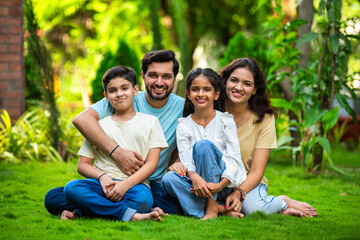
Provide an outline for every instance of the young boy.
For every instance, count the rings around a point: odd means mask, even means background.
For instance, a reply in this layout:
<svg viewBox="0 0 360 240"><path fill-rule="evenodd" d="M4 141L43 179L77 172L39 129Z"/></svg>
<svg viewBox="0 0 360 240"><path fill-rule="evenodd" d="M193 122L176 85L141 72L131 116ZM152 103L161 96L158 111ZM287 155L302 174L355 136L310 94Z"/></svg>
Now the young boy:
<svg viewBox="0 0 360 240"><path fill-rule="evenodd" d="M102 152L85 139L83 144L78 154L80 155L77 169L79 173L88 179L70 181L65 187L64 192L66 198L74 207L63 211L60 219L71 219L83 215L91 216L93 215L116 219L120 221L141 220L161 220L159 209L154 209L150 212L153 202L152 196L147 178L153 174L157 167L160 151L168 146L157 117L136 112L133 107L133 98L137 95L139 88L136 84L136 74L131 68L120 66L109 69L104 75L102 80L105 98L115 109L114 114L99 121L105 133L115 141L119 147L139 153L145 161L144 165L135 173L129 177L120 170L112 159ZM93 165L94 157L98 158Z"/></svg>

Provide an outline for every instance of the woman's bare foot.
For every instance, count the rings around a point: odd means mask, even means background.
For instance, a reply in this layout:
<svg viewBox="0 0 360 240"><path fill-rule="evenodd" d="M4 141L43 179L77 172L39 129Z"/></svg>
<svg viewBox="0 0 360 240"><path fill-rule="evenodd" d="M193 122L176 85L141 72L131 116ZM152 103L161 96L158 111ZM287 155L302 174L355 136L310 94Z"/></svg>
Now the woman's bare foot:
<svg viewBox="0 0 360 240"><path fill-rule="evenodd" d="M296 200L294 200L284 195L278 196L281 198L287 203L288 207L288 208L292 208L299 211L306 217L311 217L318 216L318 215L315 208L312 207L312 206L305 202L301 202Z"/></svg>
<svg viewBox="0 0 360 240"><path fill-rule="evenodd" d="M298 210L291 208L288 207L286 210L281 213L281 214L291 216L303 217L304 216L302 212Z"/></svg>
<svg viewBox="0 0 360 240"><path fill-rule="evenodd" d="M64 210L61 215L60 220L71 220L75 218L75 213L73 212L69 212L71 211Z"/></svg>
<svg viewBox="0 0 360 240"><path fill-rule="evenodd" d="M146 214L139 213L135 213L132 218L131 221L135 221L150 220L160 221L162 220L158 211L152 211L149 213L144 213Z"/></svg>
<svg viewBox="0 0 360 240"><path fill-rule="evenodd" d="M231 216L237 218L243 218L244 216L245 215L241 213L236 211L230 211L228 212L224 215Z"/></svg>

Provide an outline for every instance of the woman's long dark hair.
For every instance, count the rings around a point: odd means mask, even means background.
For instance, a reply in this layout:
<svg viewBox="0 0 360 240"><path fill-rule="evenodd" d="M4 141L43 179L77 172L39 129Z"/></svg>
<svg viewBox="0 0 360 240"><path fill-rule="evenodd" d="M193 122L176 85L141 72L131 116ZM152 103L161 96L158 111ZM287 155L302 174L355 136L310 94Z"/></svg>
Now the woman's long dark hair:
<svg viewBox="0 0 360 240"><path fill-rule="evenodd" d="M213 70L209 68L197 68L191 71L190 71L187 77L186 82L186 89L189 93L192 81L197 77L201 75L205 76L209 81L214 88L215 92L220 91L219 97L214 103L214 109L223 112L225 111L225 100L226 96L224 90L224 82L222 78ZM186 117L191 114L194 113L194 106L190 99L186 96L184 108L183 113L183 117Z"/></svg>
<svg viewBox="0 0 360 240"><path fill-rule="evenodd" d="M261 122L266 114L270 114L270 115L274 114L274 111L270 105L268 93L268 88L267 90L265 79L261 70L257 62L254 58L239 58L234 60L229 64L222 69L220 74L226 84L232 72L238 68L245 68L249 70L252 74L254 79L255 88L257 88L255 95L252 95L248 101L249 103L248 108L258 115L258 119L254 121L255 124Z"/></svg>

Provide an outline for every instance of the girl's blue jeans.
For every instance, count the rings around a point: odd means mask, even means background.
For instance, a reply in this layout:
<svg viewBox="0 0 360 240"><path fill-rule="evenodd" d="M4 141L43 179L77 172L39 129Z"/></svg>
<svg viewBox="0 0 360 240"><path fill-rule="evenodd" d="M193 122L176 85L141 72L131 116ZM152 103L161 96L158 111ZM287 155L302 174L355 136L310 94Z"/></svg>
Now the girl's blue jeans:
<svg viewBox="0 0 360 240"><path fill-rule="evenodd" d="M76 215L85 216L91 216L104 217L121 221L130 221L133 216L136 212L143 213L149 212L153 204L153 198L150 190L145 184L139 184L129 189L124 196L121 201L113 202L105 197L101 186L98 180L89 178L87 179L69 181L64 188L55 188L49 191L45 198L51 206L51 202L59 204L56 208L63 210L74 211Z"/></svg>
<svg viewBox="0 0 360 240"><path fill-rule="evenodd" d="M169 171L163 178L162 185L170 194L178 199L185 214L201 218L205 215L206 209L206 199L198 197L189 191L192 186L190 178L180 175L173 171ZM200 140L194 144L192 153L197 174L199 174L206 182L219 183L221 179L221 176L226 167L222 159L223 154L221 152L210 140ZM219 194L213 194L213 198L221 201L225 201L226 197L232 190L228 188L224 188Z"/></svg>

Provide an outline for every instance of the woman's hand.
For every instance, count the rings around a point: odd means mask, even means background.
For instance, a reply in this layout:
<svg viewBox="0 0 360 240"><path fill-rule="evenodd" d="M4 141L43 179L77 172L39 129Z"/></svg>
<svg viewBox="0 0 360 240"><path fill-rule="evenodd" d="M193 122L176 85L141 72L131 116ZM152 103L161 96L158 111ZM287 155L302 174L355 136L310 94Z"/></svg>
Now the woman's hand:
<svg viewBox="0 0 360 240"><path fill-rule="evenodd" d="M192 192L197 196L199 197L206 198L212 198L212 196L211 191L214 190L211 186L209 186L207 182L199 175L195 173L192 173L189 177L191 180L193 184L193 187L189 190Z"/></svg>
<svg viewBox="0 0 360 240"><path fill-rule="evenodd" d="M178 173L178 174L182 176L186 176L187 170L187 168L180 162L176 162L170 166L169 169L170 171L174 171Z"/></svg>
<svg viewBox="0 0 360 240"><path fill-rule="evenodd" d="M226 211L231 212L231 211L240 212L242 208L242 204L240 200L240 193L237 191L235 191L233 192L227 196L225 204L225 207Z"/></svg>

